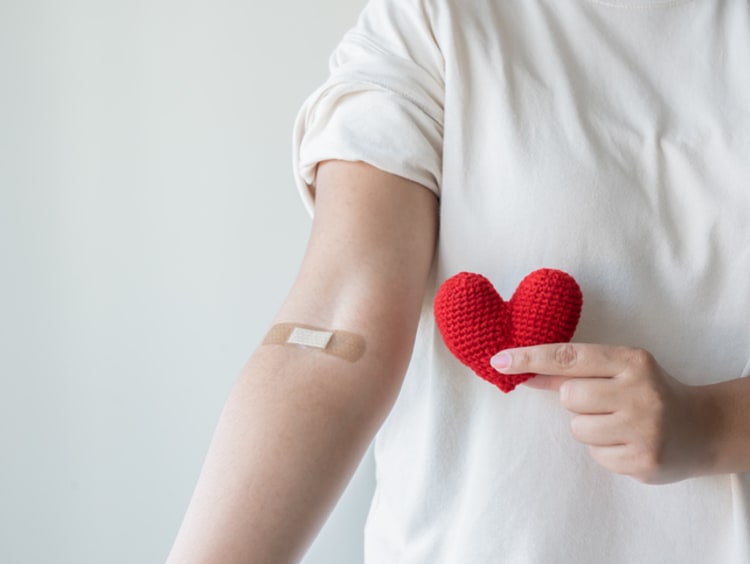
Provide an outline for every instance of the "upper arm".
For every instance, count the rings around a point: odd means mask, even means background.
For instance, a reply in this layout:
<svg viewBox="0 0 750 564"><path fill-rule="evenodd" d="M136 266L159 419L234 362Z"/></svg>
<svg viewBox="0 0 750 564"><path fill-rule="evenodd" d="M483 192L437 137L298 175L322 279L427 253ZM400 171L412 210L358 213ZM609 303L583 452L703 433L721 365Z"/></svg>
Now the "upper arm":
<svg viewBox="0 0 750 564"><path fill-rule="evenodd" d="M381 373L402 374L411 353L437 237L438 205L442 168L444 73L442 56L434 34L432 0L379 0L368 3L356 26L346 34L331 57L331 77L305 101L296 121L293 146L296 182L309 209L314 206L313 231L300 274L277 319L358 332L366 338L365 362L368 358ZM315 202L310 197L309 185L315 185Z"/></svg>
<svg viewBox="0 0 750 564"><path fill-rule="evenodd" d="M315 212L311 236L297 280L277 317L277 321L307 323L326 328L354 331L365 337L369 359L379 359L386 371L402 372L410 356L436 242L438 227L438 201L435 194L419 184L360 162L326 161L319 166L315 191Z"/></svg>

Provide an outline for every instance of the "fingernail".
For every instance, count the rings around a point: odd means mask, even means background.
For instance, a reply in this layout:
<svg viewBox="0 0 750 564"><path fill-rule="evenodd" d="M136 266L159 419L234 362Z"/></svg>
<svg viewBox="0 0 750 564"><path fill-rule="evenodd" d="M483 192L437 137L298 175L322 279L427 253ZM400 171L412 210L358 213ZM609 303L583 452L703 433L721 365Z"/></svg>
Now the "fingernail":
<svg viewBox="0 0 750 564"><path fill-rule="evenodd" d="M511 356L505 352L501 352L491 358L490 363L493 368L499 371L509 368L511 364Z"/></svg>

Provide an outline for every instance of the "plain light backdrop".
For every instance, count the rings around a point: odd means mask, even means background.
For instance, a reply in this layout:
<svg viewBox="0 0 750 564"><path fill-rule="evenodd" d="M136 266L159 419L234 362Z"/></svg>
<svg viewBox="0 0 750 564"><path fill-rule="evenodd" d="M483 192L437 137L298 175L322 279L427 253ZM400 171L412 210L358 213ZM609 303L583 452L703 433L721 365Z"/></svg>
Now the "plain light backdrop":
<svg viewBox="0 0 750 564"><path fill-rule="evenodd" d="M163 562L179 527L222 405L242 366L262 337L295 276L311 224L294 187L291 166L291 134L294 118L304 99L326 78L328 55L364 5L364 0L22 0L0 0L0 401L0 562L12 564L126 564ZM362 529L374 485L370 452L305 560L305 564L357 563L362 561Z"/></svg>

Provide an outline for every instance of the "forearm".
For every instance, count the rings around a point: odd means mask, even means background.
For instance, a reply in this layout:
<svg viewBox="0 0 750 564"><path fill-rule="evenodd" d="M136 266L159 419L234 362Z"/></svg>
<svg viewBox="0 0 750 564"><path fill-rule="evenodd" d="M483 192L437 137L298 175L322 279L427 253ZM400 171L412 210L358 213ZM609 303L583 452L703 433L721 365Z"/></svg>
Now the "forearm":
<svg viewBox="0 0 750 564"><path fill-rule="evenodd" d="M698 410L707 421L706 425L710 447L710 459L706 474L720 474L750 472L750 378L741 378L716 384L696 387L695 389L701 397Z"/></svg>
<svg viewBox="0 0 750 564"><path fill-rule="evenodd" d="M290 322L355 333L365 339L364 355L352 362L320 351L285 345L262 345L246 364L224 408L192 499L169 560L170 564L279 564L296 561L307 548L346 485L371 440L396 399L412 350L437 234L438 202L433 193L413 182L360 163L326 162L319 167L313 230L300 273L275 322Z"/></svg>
<svg viewBox="0 0 750 564"><path fill-rule="evenodd" d="M390 362L379 362L376 350L354 363L302 349L272 345L261 347L248 362L230 395L220 419L193 497L168 563L284 563L298 560L312 541L349 480L373 436L396 397L399 379L387 371L404 370Z"/></svg>

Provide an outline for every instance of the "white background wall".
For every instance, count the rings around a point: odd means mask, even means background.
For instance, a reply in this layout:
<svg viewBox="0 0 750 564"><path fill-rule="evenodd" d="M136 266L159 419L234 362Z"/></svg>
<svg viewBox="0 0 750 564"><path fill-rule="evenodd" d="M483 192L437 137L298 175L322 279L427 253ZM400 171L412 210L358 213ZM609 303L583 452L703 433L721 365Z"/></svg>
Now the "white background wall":
<svg viewBox="0 0 750 564"><path fill-rule="evenodd" d="M292 281L311 225L293 185L290 160L292 122L303 99L325 79L328 55L362 7L364 0L0 0L0 453L0 563L121 564L163 562L179 526L222 405L237 374L261 338ZM340 504L304 563L360 563L363 524L374 484L369 454Z"/></svg>

